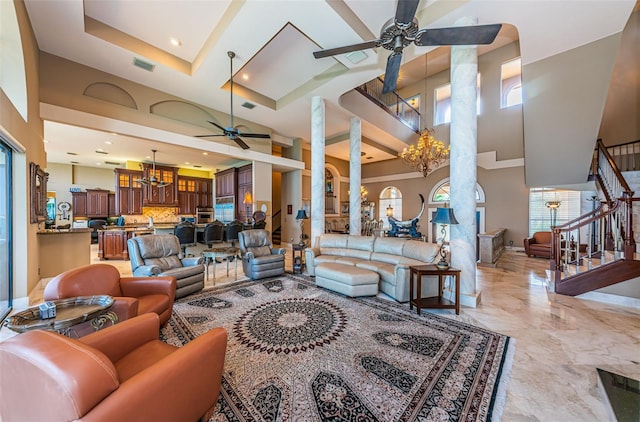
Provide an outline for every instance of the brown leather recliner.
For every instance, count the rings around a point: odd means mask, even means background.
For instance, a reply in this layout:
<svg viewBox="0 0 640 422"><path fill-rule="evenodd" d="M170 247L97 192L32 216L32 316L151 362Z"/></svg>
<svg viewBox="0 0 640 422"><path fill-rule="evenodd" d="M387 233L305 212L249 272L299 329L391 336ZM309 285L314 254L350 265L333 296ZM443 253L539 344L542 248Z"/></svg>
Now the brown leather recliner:
<svg viewBox="0 0 640 422"><path fill-rule="evenodd" d="M45 301L81 296L108 295L114 297L114 304L111 310L117 314L119 322L143 314L152 312L158 314L162 325L166 324L171 315L175 298L176 282L175 277L121 277L117 268L108 264L93 264L69 270L55 277L46 285L43 297Z"/></svg>
<svg viewBox="0 0 640 422"><path fill-rule="evenodd" d="M524 238L524 246L527 256L534 256L546 258L551 258L551 244L552 232L535 232L531 238Z"/></svg>
<svg viewBox="0 0 640 422"><path fill-rule="evenodd" d="M194 421L211 414L218 399L227 341L227 332L222 328L214 328L180 348L158 341L159 321L156 314L146 314L75 340L53 332L36 330L20 334L0 343L0 419L6 421Z"/></svg>

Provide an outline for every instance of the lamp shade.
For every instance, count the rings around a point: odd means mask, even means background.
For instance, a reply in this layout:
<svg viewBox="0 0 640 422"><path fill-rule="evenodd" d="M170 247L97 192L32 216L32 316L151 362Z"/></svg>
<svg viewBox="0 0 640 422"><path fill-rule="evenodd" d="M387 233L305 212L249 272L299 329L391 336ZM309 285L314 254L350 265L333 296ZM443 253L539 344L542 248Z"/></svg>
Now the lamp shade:
<svg viewBox="0 0 640 422"><path fill-rule="evenodd" d="M303 209L299 209L297 213L296 220L301 220L310 218L307 215L305 210Z"/></svg>
<svg viewBox="0 0 640 422"><path fill-rule="evenodd" d="M437 208L436 212L436 216L431 220L432 223L449 225L454 224L460 224L455 217L454 213L452 208Z"/></svg>
<svg viewBox="0 0 640 422"><path fill-rule="evenodd" d="M243 202L246 205L251 205L252 203L252 196L250 191L247 191L245 194Z"/></svg>

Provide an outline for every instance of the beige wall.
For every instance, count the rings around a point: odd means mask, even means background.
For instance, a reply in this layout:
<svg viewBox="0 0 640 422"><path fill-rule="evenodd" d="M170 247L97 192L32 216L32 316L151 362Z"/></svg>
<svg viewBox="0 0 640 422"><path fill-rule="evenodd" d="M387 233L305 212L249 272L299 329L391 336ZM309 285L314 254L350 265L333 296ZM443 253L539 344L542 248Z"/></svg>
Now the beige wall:
<svg viewBox="0 0 640 422"><path fill-rule="evenodd" d="M14 240L14 298L24 298L39 280L38 273L39 269L37 225L29 223L29 203L28 186L29 162L34 162L46 168L46 159L43 141L43 124L39 116L38 52L37 46L23 2L18 0L15 4L24 55L24 59L27 88L28 110L28 118L26 123L2 90L0 94L0 124L3 133L7 133L27 149L24 154L14 154L13 210Z"/></svg>

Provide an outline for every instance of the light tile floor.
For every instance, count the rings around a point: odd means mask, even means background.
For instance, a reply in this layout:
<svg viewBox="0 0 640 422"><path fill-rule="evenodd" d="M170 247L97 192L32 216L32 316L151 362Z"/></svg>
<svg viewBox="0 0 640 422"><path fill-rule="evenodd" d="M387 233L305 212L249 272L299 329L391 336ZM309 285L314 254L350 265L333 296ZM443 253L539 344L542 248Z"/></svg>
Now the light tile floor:
<svg viewBox="0 0 640 422"><path fill-rule="evenodd" d="M516 349L503 416L503 421L607 421L608 414L597 386L596 367L640 380L640 309L608 304L548 293L544 277L548 259L527 258L522 252L508 251L500 258L497 268L478 268L477 283L482 299L478 308L463 307L459 316L448 310L434 311L441 315L508 335L516 341ZM226 278L226 265L217 265L216 285L233 281L233 269ZM131 275L129 261L102 261L115 265L123 275ZM30 295L31 303L38 303L42 297L42 286ZM290 249L286 256L286 269L291 272L292 257ZM206 283L207 287L214 285L211 276ZM97 257L97 249L92 245L92 256ZM245 278L239 266L238 279ZM199 254L199 247L187 252Z"/></svg>

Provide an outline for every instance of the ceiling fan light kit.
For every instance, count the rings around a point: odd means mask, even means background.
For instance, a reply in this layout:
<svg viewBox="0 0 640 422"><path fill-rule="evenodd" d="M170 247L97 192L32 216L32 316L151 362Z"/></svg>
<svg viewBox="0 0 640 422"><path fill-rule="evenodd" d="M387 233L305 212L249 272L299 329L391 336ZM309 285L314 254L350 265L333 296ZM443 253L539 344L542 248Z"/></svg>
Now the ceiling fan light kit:
<svg viewBox="0 0 640 422"><path fill-rule="evenodd" d="M402 60L403 49L412 43L418 46L472 45L492 44L503 25L497 24L429 29L420 29L415 15L417 11L419 0L398 0L395 17L386 22L381 30L379 39L353 45L317 51L313 53L316 59L378 47L382 47L392 52L387 60L382 94L390 93L395 90Z"/></svg>
<svg viewBox="0 0 640 422"><path fill-rule="evenodd" d="M169 185L172 183L159 180L155 177L155 166L156 162L155 157L157 150L152 149L153 156L151 177L147 178L138 179L137 182L147 186L160 187L164 187Z"/></svg>
<svg viewBox="0 0 640 422"><path fill-rule="evenodd" d="M250 149L249 145L241 138L253 138L270 139L270 134L251 133L241 132L238 128L234 126L233 101L233 88L234 84L233 79L233 58L237 55L232 51L228 51L227 53L230 60L230 125L226 128L212 121L207 121L211 124L222 131L224 133L220 134L197 135L195 136L204 138L209 137L216 137L223 136L234 142L243 149Z"/></svg>

